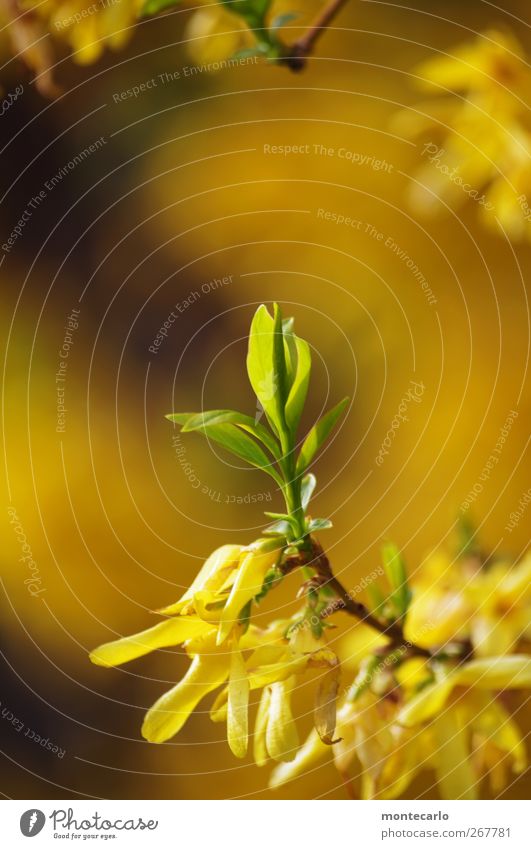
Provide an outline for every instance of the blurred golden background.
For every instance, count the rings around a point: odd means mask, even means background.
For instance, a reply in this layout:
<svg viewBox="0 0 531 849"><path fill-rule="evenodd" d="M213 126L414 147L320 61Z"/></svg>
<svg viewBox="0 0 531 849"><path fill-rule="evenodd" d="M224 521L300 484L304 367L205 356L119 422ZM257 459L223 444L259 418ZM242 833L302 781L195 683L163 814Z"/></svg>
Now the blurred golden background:
<svg viewBox="0 0 531 849"><path fill-rule="evenodd" d="M138 732L143 712L188 664L181 653L159 652L122 669L107 671L91 666L86 655L94 645L152 624L151 611L177 598L209 552L224 542L249 542L264 524L263 509L279 509L282 502L265 475L242 469L194 434L179 437L164 417L165 412L229 407L255 413L244 365L245 339L256 304L277 300L313 348L314 370L305 426L347 393L353 402L345 422L314 468L320 487L315 510L335 523L322 537L337 572L348 588L374 568L384 536L403 548L413 572L432 549L453 544L460 507L473 489L511 411L517 412L499 460L470 508L485 548L522 556L528 537L525 518L508 533L509 517L528 488L529 247L484 229L474 202L427 219L406 203L407 191L419 165L419 146L390 128L396 110L419 100L408 71L416 64L488 27L509 27L531 51L528 4L508 0L502 10L489 3L444 1L417 4L362 2L347 4L301 75L253 61L215 73L195 73L182 36L189 11L141 22L126 48L82 69L64 56L55 73L64 93L50 102L39 96L20 62L8 62L0 77L5 92L24 79L25 93L2 119L2 243L29 208L21 234L2 256L3 406L5 532L2 559L2 708L4 792L14 798L112 797L117 798L346 798L331 765L275 793L267 790L267 771L233 759L220 726L210 723L207 706L195 713L176 740L159 747L144 742ZM374 461L411 380L425 387L380 466ZM288 580L274 603L289 606L296 584ZM505 792L507 798L526 798L524 776ZM513 705L524 730L530 728L523 697ZM151 79L156 83L135 96L121 95ZM302 691L297 710L306 715L311 695ZM36 742L31 731L60 748L57 754ZM92 144L96 148L71 169L66 165ZM338 637L353 625L337 616ZM410 794L423 796L423 785L416 783ZM43 203L28 204L44 190Z"/></svg>

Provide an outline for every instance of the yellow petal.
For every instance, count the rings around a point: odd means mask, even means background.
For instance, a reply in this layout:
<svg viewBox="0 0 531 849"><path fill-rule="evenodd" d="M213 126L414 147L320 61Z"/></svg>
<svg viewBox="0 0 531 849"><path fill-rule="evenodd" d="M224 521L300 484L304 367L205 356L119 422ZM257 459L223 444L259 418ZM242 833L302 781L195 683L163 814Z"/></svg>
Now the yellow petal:
<svg viewBox="0 0 531 849"><path fill-rule="evenodd" d="M277 663L262 666L255 669L249 670L249 677L250 685L252 690L259 689L273 683L283 681L292 675L301 671L308 665L309 660L309 656L304 656L299 658L290 659Z"/></svg>
<svg viewBox="0 0 531 849"><path fill-rule="evenodd" d="M299 739L296 725L291 712L291 692L295 682L294 677L284 681L271 684L271 697L269 715L266 733L266 744L269 755L276 761L290 761L294 759L299 745Z"/></svg>
<svg viewBox="0 0 531 849"><path fill-rule="evenodd" d="M473 685L485 689L517 689L531 687L531 657L523 655L509 655L505 656L477 659L465 664L458 670L458 683Z"/></svg>
<svg viewBox="0 0 531 849"><path fill-rule="evenodd" d="M471 765L467 732L463 724L459 711L455 709L448 709L441 717L437 717L433 722L431 727L434 735L436 746L435 758L437 778L439 791L443 799L450 799L472 800L477 798L476 785L476 778Z"/></svg>
<svg viewBox="0 0 531 849"><path fill-rule="evenodd" d="M142 734L149 742L161 743L173 737L182 727L192 712L203 697L225 682L229 669L230 655L224 653L195 657L185 677L173 688L162 696L147 713L142 728Z"/></svg>
<svg viewBox="0 0 531 849"><path fill-rule="evenodd" d="M269 687L265 687L262 694L257 713L255 724L253 743L253 755L256 763L259 767L264 766L268 759L268 754L266 744L266 733L268 721L271 695Z"/></svg>
<svg viewBox="0 0 531 849"><path fill-rule="evenodd" d="M436 101L429 101L417 103L410 107L401 109L391 118L390 125L392 132L407 138L413 138L421 135L429 130L435 131L445 125L451 125L455 115L459 108L452 99L447 98Z"/></svg>
<svg viewBox="0 0 531 849"><path fill-rule="evenodd" d="M345 637L341 640L341 655L343 667L347 669L358 669L361 662L368 654L372 654L374 650L387 643L387 641L385 637L363 623L356 623Z"/></svg>
<svg viewBox="0 0 531 849"><path fill-rule="evenodd" d="M457 681L455 672L431 685L427 686L419 693L410 700L398 714L397 721L402 725L409 727L425 721L441 711Z"/></svg>
<svg viewBox="0 0 531 849"><path fill-rule="evenodd" d="M163 608L159 612L170 615L185 612L187 607L193 608L193 598L196 593L205 590L217 591L227 579L229 572L237 567L242 547L237 545L225 545L214 551L207 559L191 585L178 602Z"/></svg>
<svg viewBox="0 0 531 849"><path fill-rule="evenodd" d="M519 730L509 714L498 700L492 699L489 694L482 693L476 703L474 715L470 720L474 731L483 736L487 742L492 744L505 753L509 754L513 762L513 771L518 774L522 773L527 765L527 756L525 743Z"/></svg>
<svg viewBox="0 0 531 849"><path fill-rule="evenodd" d="M448 590L439 591L433 586L420 588L415 594L409 610L405 628L405 636L407 640L425 645L438 645L461 636L467 636L466 625L470 610L470 606L467 600L461 593ZM426 629L426 623L429 623L429 629Z"/></svg>
<svg viewBox="0 0 531 849"><path fill-rule="evenodd" d="M132 660L160 648L178 645L189 639L197 637L208 632L211 626L194 617L181 617L177 619L170 619L159 623L151 628L137 634L104 644L95 649L90 655L90 659L94 664L106 667L112 667Z"/></svg>
<svg viewBox="0 0 531 849"><path fill-rule="evenodd" d="M390 756L384 767L380 781L377 796L379 800L395 799L401 797L415 776L421 768L419 764L418 750L425 752L425 739L420 740L416 738L414 744L415 748L410 744L402 752L401 748L394 754Z"/></svg>
<svg viewBox="0 0 531 849"><path fill-rule="evenodd" d="M435 85L457 91L469 89L483 90L496 86L498 73L503 78L505 74L509 76L522 71L521 47L513 37L495 30L480 34L476 39L457 48L452 55L441 56L421 64L415 70L422 79L420 84L424 87Z"/></svg>
<svg viewBox="0 0 531 849"><path fill-rule="evenodd" d="M310 770L331 759L332 749L321 741L316 731L312 730L306 741L298 751L292 761L288 763L282 763L275 767L270 777L269 786L272 788L276 788L291 780L303 775Z"/></svg>
<svg viewBox="0 0 531 849"><path fill-rule="evenodd" d="M192 15L187 24L185 35L187 42L187 48L193 60L199 65L208 65L229 58L239 49L251 43L249 31L241 18L225 10L221 5L213 4L207 9L199 9Z"/></svg>
<svg viewBox="0 0 531 849"><path fill-rule="evenodd" d="M514 647L519 635L510 616L501 618L497 612L491 614L488 610L484 613L480 613L470 621L470 636L476 657L490 657L497 655L509 654Z"/></svg>
<svg viewBox="0 0 531 849"><path fill-rule="evenodd" d="M218 631L217 627L207 623L208 627L208 631L195 638L188 640L185 644L185 648L189 656L192 657L197 654L203 654L215 652L219 652L220 648L217 644L217 639ZM242 650L255 649L260 646L264 638L264 634L263 630L251 624L245 633L239 638L239 645Z"/></svg>
<svg viewBox="0 0 531 849"><path fill-rule="evenodd" d="M258 544L247 553L243 555L234 584L227 602L221 616L218 637L218 645L222 644L238 620L239 615L244 606L256 595L260 592L267 572L275 565L278 559L279 547L271 550L263 550Z"/></svg>
<svg viewBox="0 0 531 849"><path fill-rule="evenodd" d="M396 678L401 687L408 693L414 689L428 677L429 671L426 660L418 657L414 657L407 660L395 669L393 671Z"/></svg>
<svg viewBox="0 0 531 849"><path fill-rule="evenodd" d="M246 756L248 744L248 722L249 694L250 688L245 666L241 652L238 648L234 647L231 654L230 672L228 690L227 733L229 746L234 755L240 759Z"/></svg>
<svg viewBox="0 0 531 849"><path fill-rule="evenodd" d="M210 719L215 723L227 721L228 705L228 687L225 687L218 695L214 701L210 711Z"/></svg>
<svg viewBox="0 0 531 849"><path fill-rule="evenodd" d="M218 624L223 608L219 603L220 597L211 591L201 591L196 593L193 598L193 608L197 616L204 621L213 624Z"/></svg>

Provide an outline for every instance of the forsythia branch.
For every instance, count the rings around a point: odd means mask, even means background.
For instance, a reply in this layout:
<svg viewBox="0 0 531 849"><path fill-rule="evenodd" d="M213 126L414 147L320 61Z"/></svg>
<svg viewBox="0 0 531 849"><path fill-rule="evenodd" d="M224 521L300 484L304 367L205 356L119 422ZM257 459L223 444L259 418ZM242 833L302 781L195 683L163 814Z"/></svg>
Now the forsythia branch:
<svg viewBox="0 0 531 849"><path fill-rule="evenodd" d="M312 565L328 587L336 593L337 601L331 603L328 609L327 616L338 610L343 610L381 633L389 639L391 649L407 643L409 656L416 656L430 659L434 655L428 650L405 639L402 626L397 622L388 624L381 621L371 613L364 604L353 599L333 573L329 560L320 546L314 544Z"/></svg>
<svg viewBox="0 0 531 849"><path fill-rule="evenodd" d="M312 52L317 41L344 5L346 4L347 0L331 0L321 11L315 20L304 35L288 48L286 54L279 61L283 64L287 65L292 71L300 71L305 67L307 58Z"/></svg>

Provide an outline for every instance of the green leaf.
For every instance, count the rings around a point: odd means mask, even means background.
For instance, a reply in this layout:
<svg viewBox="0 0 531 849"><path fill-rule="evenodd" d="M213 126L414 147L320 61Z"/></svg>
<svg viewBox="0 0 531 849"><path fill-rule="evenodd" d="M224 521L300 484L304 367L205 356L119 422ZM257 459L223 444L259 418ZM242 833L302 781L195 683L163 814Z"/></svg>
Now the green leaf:
<svg viewBox="0 0 531 849"><path fill-rule="evenodd" d="M266 535L288 537L292 535L292 531L290 526L287 521L281 520L271 524L264 529L263 529L262 533Z"/></svg>
<svg viewBox="0 0 531 849"><path fill-rule="evenodd" d="M393 543L387 542L382 547L382 558L383 564L391 589L391 594L390 599L395 609L398 618L401 619L405 617L411 600L411 593L408 584L407 571L399 550Z"/></svg>
<svg viewBox="0 0 531 849"><path fill-rule="evenodd" d="M332 528L333 526L332 522L328 519L322 518L315 518L310 521L308 525L308 531L311 533L315 531L318 531Z"/></svg>
<svg viewBox="0 0 531 849"><path fill-rule="evenodd" d="M264 27L267 13L271 4L272 0L220 0L232 12L240 17L242 17L250 28L255 29Z"/></svg>
<svg viewBox="0 0 531 849"><path fill-rule="evenodd" d="M275 567L266 574L262 587L260 591L254 598L254 602L258 604L265 598L274 585L282 576L280 572Z"/></svg>
<svg viewBox="0 0 531 849"><path fill-rule="evenodd" d="M264 514L268 517L288 524L293 532L297 534L298 529L298 525L295 518L288 514L271 512L265 511Z"/></svg>
<svg viewBox="0 0 531 849"><path fill-rule="evenodd" d="M265 306L261 305L254 315L250 330L247 360L247 369L251 385L272 427L279 435L287 432L284 414L286 375L286 367L281 315L277 305L275 305L275 315L273 319Z"/></svg>
<svg viewBox="0 0 531 849"><path fill-rule="evenodd" d="M297 360L297 353L296 349L293 329L294 325L294 318L290 317L282 320L282 329L284 340L286 371L286 389L288 392L292 385L295 376Z"/></svg>
<svg viewBox="0 0 531 849"><path fill-rule="evenodd" d="M385 605L385 596L377 583L373 583L367 585L367 593L369 597L370 605L370 609L375 615L379 615L382 611Z"/></svg>
<svg viewBox="0 0 531 849"><path fill-rule="evenodd" d="M480 547L477 536L477 529L474 523L470 517L466 515L460 515L457 521L457 535L458 547L456 553L457 557L476 555L480 553Z"/></svg>
<svg viewBox="0 0 531 849"><path fill-rule="evenodd" d="M300 17L299 13L285 13L281 14L274 18L271 24L271 30L276 31L292 21Z"/></svg>
<svg viewBox="0 0 531 849"><path fill-rule="evenodd" d="M322 417L318 423L310 431L303 444L297 462L297 474L302 474L309 465L320 448L326 440L341 415L344 411L349 401L349 397L346 397Z"/></svg>
<svg viewBox="0 0 531 849"><path fill-rule="evenodd" d="M181 0L146 0L146 1L141 8L140 12L140 16L153 15L173 6L180 5Z"/></svg>
<svg viewBox="0 0 531 849"><path fill-rule="evenodd" d="M254 467L259 468L268 473L280 487L284 486L283 480L272 465L269 459L260 446L248 435L235 425L231 423L213 424L198 425L194 430L203 434ZM166 417L178 424L183 424L186 420L186 414L171 414Z"/></svg>
<svg viewBox="0 0 531 849"><path fill-rule="evenodd" d="M262 57L267 56L269 52L268 45L262 42L253 47L241 49L232 54L232 58L238 60L256 57Z"/></svg>
<svg viewBox="0 0 531 849"><path fill-rule="evenodd" d="M311 369L311 352L308 343L293 334L291 334L296 356L296 364L293 371L293 379L289 391L285 407L285 417L287 425L293 435L296 433L307 396Z"/></svg>
<svg viewBox="0 0 531 849"><path fill-rule="evenodd" d="M304 512L306 511L317 483L315 475L311 473L305 475L301 482L301 504Z"/></svg>
<svg viewBox="0 0 531 849"><path fill-rule="evenodd" d="M263 425L255 422L253 418L237 411L225 410L215 410L192 414L171 414L166 417L172 421L183 425L182 432L188 432L219 424L231 423L236 425L260 440L276 459L282 457L280 447L275 439Z"/></svg>

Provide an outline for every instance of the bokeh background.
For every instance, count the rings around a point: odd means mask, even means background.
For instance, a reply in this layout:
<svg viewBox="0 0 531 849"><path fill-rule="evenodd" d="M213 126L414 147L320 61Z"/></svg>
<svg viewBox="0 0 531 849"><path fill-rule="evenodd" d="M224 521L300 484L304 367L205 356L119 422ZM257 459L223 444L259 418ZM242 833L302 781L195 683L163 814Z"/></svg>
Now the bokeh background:
<svg viewBox="0 0 531 849"><path fill-rule="evenodd" d="M19 60L5 61L0 78L5 93L24 80L25 93L1 120L2 242L48 180L98 137L105 139L98 150L61 179L33 214L0 268L3 359L3 456L5 463L1 621L2 792L14 798L262 798L295 797L346 798L331 765L275 793L267 790L267 771L232 758L220 727L197 711L176 739L158 748L142 740L139 729L143 712L187 667L181 652L161 652L112 672L91 666L86 653L97 644L154 623L151 611L177 598L210 551L224 542L249 542L263 525L262 510L281 506L268 478L240 468L195 435L178 440L165 412L232 406L253 414L255 406L244 368L245 337L256 304L278 300L313 347L315 367L305 425L310 425L324 407L349 393L353 403L341 430L314 466L320 486L315 512L335 521L323 541L344 584L351 587L376 566L381 539L390 537L403 548L413 572L432 549L454 545L460 506L476 483L511 410L518 411L499 461L470 510L485 548L522 556L528 536L525 519L509 534L505 528L528 484L529 247L484 229L473 203L425 219L406 203L407 190L419 164L419 148L390 129L394 111L418 100L409 71L417 62L448 49L482 28L508 26L531 51L529 4L507 0L502 10L491 3L446 0L420 3L351 2L324 37L304 74L259 64L184 76L192 64L183 33L189 10L140 23L126 48L82 69L63 54L55 73L63 93L53 101L42 99ZM425 384L420 404L412 405L381 467L374 460L411 380ZM57 378L67 318L80 310L66 365L64 432L57 433ZM14 510L38 570L38 595L28 592L29 571L8 510ZM404 260L384 243L389 236L419 266L437 301L431 304ZM310 145L309 154L264 153L264 145ZM179 314L155 355L150 349L160 328L175 309ZM113 96L155 77L158 83L134 99ZM287 581L274 603L286 614L296 585ZM309 727L310 694L301 689L298 706L302 727ZM57 756L33 742L29 728L65 752ZM523 696L512 704L525 731L530 727ZM355 227L324 219L320 210L357 219ZM506 790L506 797L526 797L525 776ZM337 616L337 639L353 625ZM436 796L417 781L411 794ZM159 76L178 71L182 78L163 84ZM354 152L355 162L338 156L340 147ZM378 171L366 157L386 162ZM25 727L4 720L11 712ZM314 144L335 151L315 154Z"/></svg>

